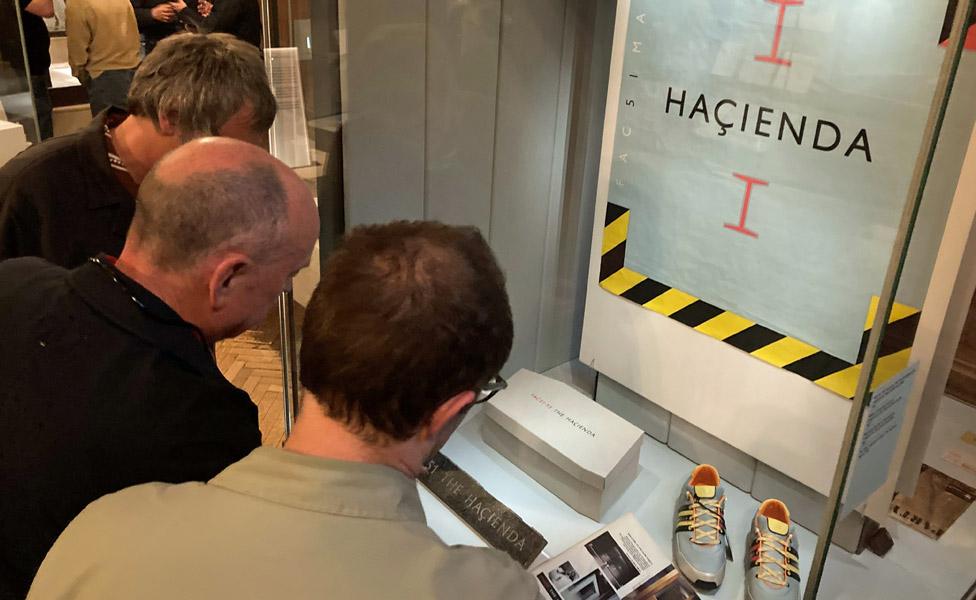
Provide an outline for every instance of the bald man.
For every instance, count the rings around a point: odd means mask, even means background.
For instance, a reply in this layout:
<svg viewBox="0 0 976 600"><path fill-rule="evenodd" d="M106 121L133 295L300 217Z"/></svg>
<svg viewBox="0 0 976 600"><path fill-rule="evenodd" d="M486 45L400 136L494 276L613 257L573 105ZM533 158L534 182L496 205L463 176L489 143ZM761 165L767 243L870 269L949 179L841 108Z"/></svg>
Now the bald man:
<svg viewBox="0 0 976 600"><path fill-rule="evenodd" d="M184 145L159 161L140 186L133 223L118 260L102 254L70 271L32 256L0 262L0 382L0 491L0 598L23 598L47 550L70 520L90 502L103 495L142 482L207 480L260 445L257 411L247 394L231 385L219 372L211 351L212 344L262 321L291 276L307 264L318 233L317 211L308 189L287 167L256 146L227 138L205 138Z"/></svg>

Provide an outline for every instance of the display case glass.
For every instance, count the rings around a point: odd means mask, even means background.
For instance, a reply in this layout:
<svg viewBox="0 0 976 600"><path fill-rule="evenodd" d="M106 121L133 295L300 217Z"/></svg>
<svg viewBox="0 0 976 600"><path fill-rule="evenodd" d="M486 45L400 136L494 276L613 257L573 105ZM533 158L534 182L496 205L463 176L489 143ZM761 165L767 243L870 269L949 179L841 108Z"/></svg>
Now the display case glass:
<svg viewBox="0 0 976 600"><path fill-rule="evenodd" d="M31 79L28 73L21 21L20 6L17 0L4 0L0 5L0 108L0 120L21 125L28 141L36 142L39 137L31 89Z"/></svg>
<svg viewBox="0 0 976 600"><path fill-rule="evenodd" d="M399 219L428 219L475 225L486 235L507 276L516 327L515 346L505 371L510 387L468 417L421 488L429 523L449 543L544 546L531 568L547 565L539 584L552 598L615 597L813 598L916 597L929 588L957 598L970 586L976 565L976 514L969 510L946 541L914 538L890 504L922 475L917 442L954 307L974 251L968 248L976 157L971 142L976 102L976 40L971 1L740 0L724 3L633 0L318 2L295 0L264 4L275 46L296 48L311 155L306 170L323 214L322 258L348 226ZM676 563L657 588L637 586L619 544L600 541L629 513L657 550L647 555ZM575 548L578 556L553 565L542 562ZM895 539L893 551L884 555L886 534ZM925 555L924 570L909 562Z"/></svg>

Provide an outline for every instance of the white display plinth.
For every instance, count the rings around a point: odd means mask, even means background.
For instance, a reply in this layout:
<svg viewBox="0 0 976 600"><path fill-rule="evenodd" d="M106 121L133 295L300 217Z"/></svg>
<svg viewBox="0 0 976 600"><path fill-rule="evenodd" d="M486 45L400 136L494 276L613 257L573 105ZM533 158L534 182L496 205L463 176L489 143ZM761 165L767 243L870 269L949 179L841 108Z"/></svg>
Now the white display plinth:
<svg viewBox="0 0 976 600"><path fill-rule="evenodd" d="M511 378L507 389L497 395L485 408L486 420L482 428L485 442L579 512L597 520L637 476L639 448L644 432L570 386L536 373L522 369Z"/></svg>
<svg viewBox="0 0 976 600"><path fill-rule="evenodd" d="M23 127L19 124L6 121L0 121L0 166L5 165L8 161L30 145L27 141Z"/></svg>
<svg viewBox="0 0 976 600"><path fill-rule="evenodd" d="M673 528L672 515L674 499L695 464L646 435L641 443L638 478L611 507L600 523L593 521L575 511L485 444L480 434L485 418L476 407L443 449L443 453L478 481L484 488L518 514L529 525L541 533L550 542L542 554L546 557L557 555L627 512L632 512L660 548L670 547ZM895 522L891 530L897 544L885 559L867 552L855 557L835 547L830 553L820 597L839 600L941 598L959 598L970 584L976 553L976 510L968 510L938 543ZM706 597L711 600L741 600L744 596L744 563L746 535L759 502L733 486L726 486L728 535L736 560L728 565L723 586ZM418 484L428 524L448 544L486 546L465 524L435 497ZM805 586L817 538L809 530L798 526L800 573Z"/></svg>
<svg viewBox="0 0 976 600"><path fill-rule="evenodd" d="M670 548L673 528L672 515L675 499L694 464L648 436L643 436L640 447L639 468L636 479L598 522L582 515L551 493L508 460L486 445L481 436L485 415L475 409L445 447L442 452L478 481L484 488L518 514L524 521L550 541L543 554L554 557L627 512L632 512L660 548ZM743 557L746 551L746 534L759 503L747 494L731 486L725 486L728 499L726 516L735 562L728 564L724 585L708 598L715 600L737 600L744 597ZM420 486L423 505L430 525L447 544L486 545L446 507ZM805 585L817 537L806 529L798 528L801 574ZM851 557L846 552L834 551L832 557Z"/></svg>

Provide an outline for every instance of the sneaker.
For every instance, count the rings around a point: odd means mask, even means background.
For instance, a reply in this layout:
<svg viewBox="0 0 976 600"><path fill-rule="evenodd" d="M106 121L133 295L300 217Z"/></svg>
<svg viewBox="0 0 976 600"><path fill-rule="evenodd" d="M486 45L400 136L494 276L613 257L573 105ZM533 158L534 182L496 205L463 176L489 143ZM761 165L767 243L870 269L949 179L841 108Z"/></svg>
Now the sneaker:
<svg viewBox="0 0 976 600"><path fill-rule="evenodd" d="M694 469L688 481L683 487L676 504L674 518L673 555L677 569L693 584L704 589L714 589L721 585L724 578L726 561L731 558L724 518L725 495L718 472L713 466L702 464Z"/></svg>
<svg viewBox="0 0 976 600"><path fill-rule="evenodd" d="M797 538L795 528L790 519L789 512L785 504L779 500L769 499L761 504L753 520L752 528L747 539L749 555L746 565L746 600L798 600L800 595L800 582Z"/></svg>

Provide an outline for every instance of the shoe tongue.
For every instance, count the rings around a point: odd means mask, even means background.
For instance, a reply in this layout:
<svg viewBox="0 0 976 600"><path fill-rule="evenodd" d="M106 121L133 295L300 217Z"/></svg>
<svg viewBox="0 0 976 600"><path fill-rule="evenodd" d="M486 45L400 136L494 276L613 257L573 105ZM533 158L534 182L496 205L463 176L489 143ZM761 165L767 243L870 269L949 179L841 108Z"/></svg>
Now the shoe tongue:
<svg viewBox="0 0 976 600"><path fill-rule="evenodd" d="M716 492L716 486L700 485L694 486L695 493L699 499L714 499Z"/></svg>
<svg viewBox="0 0 976 600"><path fill-rule="evenodd" d="M789 532L789 525L786 523L777 519L766 517L766 526L768 530L775 534L783 536L787 535Z"/></svg>

